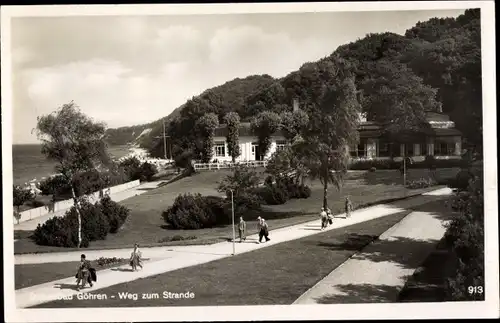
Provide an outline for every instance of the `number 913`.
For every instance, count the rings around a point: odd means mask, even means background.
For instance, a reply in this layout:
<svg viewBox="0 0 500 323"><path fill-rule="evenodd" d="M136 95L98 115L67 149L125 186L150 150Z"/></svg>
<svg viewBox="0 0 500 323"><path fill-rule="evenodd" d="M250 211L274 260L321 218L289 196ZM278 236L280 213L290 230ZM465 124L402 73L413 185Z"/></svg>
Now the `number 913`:
<svg viewBox="0 0 500 323"><path fill-rule="evenodd" d="M483 287L481 286L469 286L468 289L468 293L471 294L482 294L483 292Z"/></svg>

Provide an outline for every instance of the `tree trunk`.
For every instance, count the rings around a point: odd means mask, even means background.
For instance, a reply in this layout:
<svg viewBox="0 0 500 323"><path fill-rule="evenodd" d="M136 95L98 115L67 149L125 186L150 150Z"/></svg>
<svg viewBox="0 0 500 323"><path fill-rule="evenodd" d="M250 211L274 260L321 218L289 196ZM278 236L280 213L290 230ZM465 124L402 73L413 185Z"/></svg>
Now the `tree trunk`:
<svg viewBox="0 0 500 323"><path fill-rule="evenodd" d="M328 207L327 199L328 189L328 182L326 179L324 182L324 189L323 187L324 192L322 193L324 193L323 200L323 207L326 211Z"/></svg>
<svg viewBox="0 0 500 323"><path fill-rule="evenodd" d="M82 247L81 246L82 238L82 223L81 214L79 209L78 202L73 185L71 185L72 195L76 212L77 212L78 222L78 248Z"/></svg>

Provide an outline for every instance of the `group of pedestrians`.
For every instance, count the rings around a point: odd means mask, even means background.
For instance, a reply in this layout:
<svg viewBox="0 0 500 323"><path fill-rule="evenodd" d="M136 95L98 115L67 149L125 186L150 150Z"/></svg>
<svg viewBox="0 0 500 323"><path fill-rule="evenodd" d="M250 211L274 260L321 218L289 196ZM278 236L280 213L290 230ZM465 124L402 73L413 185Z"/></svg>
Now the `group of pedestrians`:
<svg viewBox="0 0 500 323"><path fill-rule="evenodd" d="M266 242L270 241L269 234L269 228L267 223L264 218L263 218L259 216L257 219L257 228L259 236L258 244L262 242L263 238L265 238L265 242ZM244 217L240 217L240 220L238 226L239 235L240 243L244 241L246 241L246 223L243 218Z"/></svg>
<svg viewBox="0 0 500 323"><path fill-rule="evenodd" d="M86 259L86 255L82 253L79 265L77 267L77 272L75 278L77 279L76 283L76 287L77 291L86 287L87 282L91 288L93 283L97 281L97 276L95 268L93 268L91 262ZM130 266L132 267L132 271L136 271L138 266L143 270L143 265L142 254L137 243L135 243L134 248L131 254L129 261Z"/></svg>
<svg viewBox="0 0 500 323"><path fill-rule="evenodd" d="M333 223L333 215L330 209L322 207L320 212L321 230L327 229L328 225L334 224ZM349 218L353 209L353 207L352 202L351 202L349 197L346 197L344 205L345 211L345 218Z"/></svg>
<svg viewBox="0 0 500 323"><path fill-rule="evenodd" d="M80 290L80 283L82 288L85 288L87 282L92 288L93 282L97 281L96 271L91 264L86 258L85 254L82 254L75 278L77 279L76 286L77 290ZM138 267L143 268L142 254L137 243L135 243L129 262L130 266L132 267L132 271L136 271ZM262 243L263 238L266 242L270 241L269 234L269 228L265 219L259 216L257 219L257 227L259 238L258 243ZM321 230L323 230L333 223L333 215L330 209L322 207L320 212L321 224ZM246 241L246 223L241 216L238 226L239 236L240 242ZM348 196L345 201L345 208L346 218L350 217L353 206Z"/></svg>

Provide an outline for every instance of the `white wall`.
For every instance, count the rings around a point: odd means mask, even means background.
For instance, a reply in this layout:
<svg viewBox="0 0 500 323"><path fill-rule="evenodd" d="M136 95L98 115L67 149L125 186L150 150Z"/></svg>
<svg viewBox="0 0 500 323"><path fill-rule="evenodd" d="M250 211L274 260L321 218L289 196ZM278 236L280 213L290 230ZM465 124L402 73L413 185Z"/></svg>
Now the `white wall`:
<svg viewBox="0 0 500 323"><path fill-rule="evenodd" d="M239 143L241 152L240 156L235 161L254 161L256 156L252 152L252 142L257 142L257 137L243 136L239 138ZM213 154L212 161L217 160L220 162L225 161L229 162L232 161L227 148L226 137L214 137L214 149ZM269 159L276 150L276 141L285 140L285 138L281 136L271 136L271 146L269 150L264 159ZM222 157L216 156L215 151L215 143L220 141L225 142L225 150L226 156Z"/></svg>
<svg viewBox="0 0 500 323"><path fill-rule="evenodd" d="M62 201L56 202L53 207L48 205L32 209L21 212L21 217L19 223L23 222L52 213L54 213L70 209L73 205L73 200L71 199ZM103 194L113 194L125 191L132 188L140 185L140 181L136 180L119 185L103 189ZM87 195L91 203L97 202L101 198L100 192L94 192L94 193ZM14 224L17 224L17 221L14 217Z"/></svg>

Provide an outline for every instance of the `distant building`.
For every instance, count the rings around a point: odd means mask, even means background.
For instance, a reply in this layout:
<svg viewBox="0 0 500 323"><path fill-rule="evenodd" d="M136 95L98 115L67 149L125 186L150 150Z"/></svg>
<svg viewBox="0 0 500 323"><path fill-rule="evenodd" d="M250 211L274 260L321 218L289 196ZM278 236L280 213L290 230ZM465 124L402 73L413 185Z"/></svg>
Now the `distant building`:
<svg viewBox="0 0 500 323"><path fill-rule="evenodd" d="M419 132L409 132L395 136L391 139L384 135L384 127L376 122L366 120L365 116L360 116L359 132L360 142L356 147L350 147L350 154L353 159L392 159L399 160L404 156L410 157L415 161L423 161L428 154L438 159L461 159L462 147L462 133L456 129L454 124L447 115L440 112L426 112L426 119L430 127ZM241 154L235 161L246 161L265 160L271 157L274 152L285 148L288 143L280 130L271 137L271 146L268 153L263 157L259 149L256 136L251 132L250 123L241 123L239 131L239 142ZM226 141L227 129L226 125L221 125L215 130L214 143L214 150L212 160L220 162L231 161L228 151ZM298 109L298 102L294 101L294 110ZM404 135L406 144L400 142Z"/></svg>

